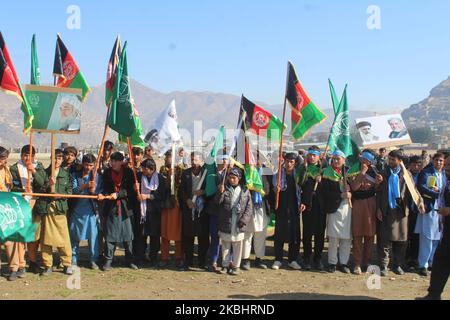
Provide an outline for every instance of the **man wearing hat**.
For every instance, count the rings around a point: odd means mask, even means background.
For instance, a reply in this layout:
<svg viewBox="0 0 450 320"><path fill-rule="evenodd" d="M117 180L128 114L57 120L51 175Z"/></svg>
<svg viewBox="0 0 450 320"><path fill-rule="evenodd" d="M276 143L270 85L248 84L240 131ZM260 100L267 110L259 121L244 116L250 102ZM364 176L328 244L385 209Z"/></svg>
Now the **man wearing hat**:
<svg viewBox="0 0 450 320"><path fill-rule="evenodd" d="M362 152L361 160L352 167L348 173L348 177L351 187L353 208L352 209L352 224L353 246L354 265L353 274L360 275L368 266L372 256L374 240L376 233L376 191L383 180L383 178L375 168L376 160L376 154L373 150L367 149Z"/></svg>
<svg viewBox="0 0 450 320"><path fill-rule="evenodd" d="M284 157L284 165L281 170L280 188L278 209L276 211L276 218L274 239L275 255L275 261L272 266L272 269L277 270L282 266L283 256L283 249L285 242L289 243L288 263L290 268L296 270L300 270L301 268L297 261L299 256L301 234L300 223L300 216L305 207L301 202L301 191L299 185L299 173L295 170L298 153L286 153ZM278 172L273 178L273 183L276 193L278 185Z"/></svg>
<svg viewBox="0 0 450 320"><path fill-rule="evenodd" d="M349 274L350 272L348 265L351 249L352 238L351 227L351 197L350 188L347 184L345 162L346 156L341 150L336 150L332 155L331 166L324 169L322 180L319 191L319 195L322 201L323 209L327 215L327 234L329 239L328 256L328 271L332 273L336 272L336 265L340 262L342 272Z"/></svg>
<svg viewBox="0 0 450 320"><path fill-rule="evenodd" d="M321 209L318 196L316 191L321 180L320 149L316 146L311 146L308 150L304 164L300 170L300 182L302 193L302 202L305 206L305 210L302 215L303 229L303 238L302 240L304 249L303 266L305 270L311 270L312 240L314 235L314 257L313 261L315 269L320 271L324 269L321 261L324 244L326 221L326 215Z"/></svg>
<svg viewBox="0 0 450 320"><path fill-rule="evenodd" d="M374 141L378 141L379 139L379 137L372 134L371 129L372 126L370 122L364 121L362 121L357 124L357 129L358 129L363 143L373 142Z"/></svg>

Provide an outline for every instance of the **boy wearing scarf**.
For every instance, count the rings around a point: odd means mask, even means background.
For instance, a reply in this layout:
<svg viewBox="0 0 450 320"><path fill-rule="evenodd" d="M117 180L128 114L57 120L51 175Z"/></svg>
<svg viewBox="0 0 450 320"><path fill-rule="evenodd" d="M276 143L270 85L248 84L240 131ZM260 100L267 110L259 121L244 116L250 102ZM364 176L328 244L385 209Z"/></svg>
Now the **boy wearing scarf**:
<svg viewBox="0 0 450 320"><path fill-rule="evenodd" d="M218 226L219 232L219 236L221 240L223 261L222 261L223 273L228 267L228 274L233 275L238 275L241 262L243 243L245 232L253 213L253 208L250 191L241 184L242 173L239 168L234 167L228 173L226 186L219 185L215 200L219 207Z"/></svg>
<svg viewBox="0 0 450 320"><path fill-rule="evenodd" d="M351 248L352 239L351 226L351 197L350 188L347 182L345 169L345 155L341 150L336 150L332 155L331 166L324 169L321 185L319 190L319 194L322 203L323 209L327 215L327 234L329 239L328 256L328 272L334 273L339 261L341 266L341 271L348 274L350 270L348 266Z"/></svg>
<svg viewBox="0 0 450 320"><path fill-rule="evenodd" d="M90 268L94 270L98 270L99 246L99 214L97 201L89 199L77 199L73 203L73 210L70 219L69 227L72 250L72 265L77 265L78 261L79 242L83 240L88 240L89 249ZM72 183L73 193L78 195L101 194L102 190L101 174L96 176L96 182L92 181L92 177L95 166L96 159L94 155L90 154L85 154L82 160L82 170L72 174Z"/></svg>
<svg viewBox="0 0 450 320"><path fill-rule="evenodd" d="M47 276L52 274L53 268L53 247L56 247L60 255L61 264L63 265L65 274L70 275L73 273L72 268L72 252L66 214L68 211L68 203L66 198L39 198L36 202L34 209L37 215L41 216L42 226L42 234L40 240L42 259L44 269L41 273L41 276ZM51 186L55 185L55 194L72 194L72 180L68 171L62 168L63 156L63 151L58 148L55 152L55 178L51 174L51 166L45 170L38 170L34 176L34 191L40 193L50 193Z"/></svg>
<svg viewBox="0 0 450 320"><path fill-rule="evenodd" d="M377 217L378 221L377 230L377 239L378 255L380 259L381 276L387 276L390 257L390 251L392 252L393 268L393 272L398 275L404 275L402 267L404 264L408 235L408 220L409 210L412 200L410 193L407 188L404 177L405 174L410 175L410 179L413 179L409 171L403 172L400 165L404 154L399 150L394 150L389 153L388 164L382 173L383 181L377 194Z"/></svg>
<svg viewBox="0 0 450 320"><path fill-rule="evenodd" d="M157 261L157 255L160 249L161 223L161 203L164 198L165 188L165 180L162 175L157 172L156 167L156 162L152 159L147 159L142 162L141 167L142 172L138 176L140 183L140 197L137 198L140 202L140 214L134 218L143 226L143 233L139 234L135 234L135 240L141 243L143 248L145 248L147 244L147 237L150 237L150 252L149 254L150 260L155 266ZM144 250L138 253L139 261L142 261L144 254Z"/></svg>
<svg viewBox="0 0 450 320"><path fill-rule="evenodd" d="M361 275L363 270L366 271L372 257L373 248L376 231L376 222L377 224L376 213L377 209L376 204L376 193L383 179L376 169L376 154L374 150L367 149L363 151L359 162L354 165L348 172L348 177L350 184L352 195L352 224L353 246L354 266L353 273L357 275Z"/></svg>
<svg viewBox="0 0 450 320"><path fill-rule="evenodd" d="M103 267L104 272L111 269L116 246L122 244L125 250L125 258L127 266L135 271L139 268L133 262L132 244L133 238L133 227L132 223L133 211L133 202L129 200L136 198L136 191L139 185L134 178L132 170L128 168L124 161L124 156L120 152L116 152L111 155L111 168L106 169L103 175L103 194L99 194L99 200L104 201L103 206L103 213L105 221L105 246L104 253L106 262Z"/></svg>
<svg viewBox="0 0 450 320"><path fill-rule="evenodd" d="M18 277L23 278L25 275L25 244L23 243L12 241L6 241L4 244L7 257L8 261L8 266L10 273L8 277L8 281L15 281ZM8 159L9 155L9 151L2 147L0 147L0 192L10 192L13 185L13 181L12 176L7 164ZM0 242L0 247L2 245Z"/></svg>
<svg viewBox="0 0 450 320"><path fill-rule="evenodd" d="M428 276L428 267L432 267L433 258L441 237L442 225L441 217L438 212L440 208L444 207L444 194L447 183L447 179L444 170L445 155L441 153L436 153L433 157L432 162L420 172L418 179L417 187L423 198L426 209L426 214L418 214L415 229L415 233L419 235L419 254L418 258L419 266L419 275L424 276Z"/></svg>
<svg viewBox="0 0 450 320"><path fill-rule="evenodd" d="M314 254L313 265L316 270L323 271L322 258L322 254L324 245L326 222L326 215L320 206L319 200L316 192L321 180L321 168L320 159L321 155L320 150L317 146L311 146L308 150L304 164L301 168L300 175L300 182L302 193L302 202L305 206L305 210L302 215L303 231L303 237L302 241L304 250L303 263L304 270L311 270L312 240L314 235Z"/></svg>
<svg viewBox="0 0 450 320"><path fill-rule="evenodd" d="M267 269L267 266L262 261L265 255L265 247L267 231L267 227L270 221L270 202L272 194L271 193L271 183L272 177L264 174L264 166L259 152L257 152L257 161L256 168L261 178L263 185L264 196L255 191L251 191L251 195L253 203L253 214L246 232L243 244L242 269L245 270L250 270L251 266L250 262L250 258L252 243L252 239L255 255L255 266L262 269Z"/></svg>
<svg viewBox="0 0 450 320"><path fill-rule="evenodd" d="M36 151L34 147L31 149L32 153L31 166L30 163L30 146L26 145L21 150L21 159L10 168L13 181L12 192L25 192L28 185L28 172L30 172L31 184L31 191L34 191L33 183L35 172L45 170L42 164L34 159ZM35 236L35 241L27 244L29 263L29 270L34 273L40 273L40 268L37 262L37 255L41 231L41 218L33 210L33 221L37 226ZM21 260L20 265L25 267L25 243L22 251L19 255ZM32 200L31 197L25 197L25 200L30 203L30 207L33 208L35 204L35 200ZM19 272L22 277L24 268Z"/></svg>
<svg viewBox="0 0 450 320"><path fill-rule="evenodd" d="M298 182L299 178L296 169L297 153L286 153L284 157L284 165L281 171L281 178L279 200L279 205L276 211L276 219L274 239L275 260L272 266L272 270L277 270L282 266L283 256L283 249L285 242L289 243L288 264L291 269L296 270L300 270L301 268L297 261L299 256L301 235L300 222L300 215L306 207L301 202L301 192ZM272 183L275 192L277 191L278 181L278 173L273 176Z"/></svg>
<svg viewBox="0 0 450 320"><path fill-rule="evenodd" d="M183 171L183 167L179 165L175 165L174 172L171 172L172 158L172 153L170 149L165 155L165 163L160 169L160 173L164 180L163 184L165 189L164 197L162 202L161 223L161 260L160 267L167 267L169 258L170 245L170 241L175 241L175 263L176 267L183 268L182 228L182 216L179 202L177 197L179 190ZM174 174L174 196L171 192L171 175Z"/></svg>

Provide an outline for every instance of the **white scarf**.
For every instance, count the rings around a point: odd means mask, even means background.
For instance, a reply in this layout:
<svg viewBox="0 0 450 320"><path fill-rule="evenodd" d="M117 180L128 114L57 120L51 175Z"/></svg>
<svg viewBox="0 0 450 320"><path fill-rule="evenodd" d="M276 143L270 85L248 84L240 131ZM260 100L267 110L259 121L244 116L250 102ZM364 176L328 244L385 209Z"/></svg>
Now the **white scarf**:
<svg viewBox="0 0 450 320"><path fill-rule="evenodd" d="M18 167L18 171L21 182L22 188L26 190L27 191L26 189L28 185L28 169L26 165L24 164L22 160L19 160L17 167ZM27 197L24 197L27 202L31 202L29 201L33 198L29 196L25 196ZM36 168L38 163L39 162L35 161L33 163L33 167ZM33 177L31 174L30 177L31 182L33 182Z"/></svg>
<svg viewBox="0 0 450 320"><path fill-rule="evenodd" d="M149 195L152 191L156 191L158 189L159 185L159 176L157 172L155 171L151 177L150 179L144 175L142 175L141 184L141 194ZM146 199L145 201L140 201L141 213L141 223L144 223L146 219L147 203Z"/></svg>

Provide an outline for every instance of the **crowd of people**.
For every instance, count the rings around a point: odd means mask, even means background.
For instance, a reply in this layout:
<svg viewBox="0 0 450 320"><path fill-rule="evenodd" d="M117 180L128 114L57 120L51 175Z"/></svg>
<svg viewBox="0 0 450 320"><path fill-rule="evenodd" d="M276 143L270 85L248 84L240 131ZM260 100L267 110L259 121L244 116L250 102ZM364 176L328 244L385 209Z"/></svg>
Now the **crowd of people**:
<svg viewBox="0 0 450 320"><path fill-rule="evenodd" d="M0 146L0 191L25 192L30 178L33 193L49 193L53 188L57 194L95 195L96 199L36 198L25 197L33 209L33 221L37 226L35 241L27 244L11 241L4 243L10 271L7 279L12 281L25 276L26 268L25 252L28 252L28 271L47 276L53 273L53 249L57 249L64 274L73 274L73 266L80 264L80 241L88 240L89 266L93 269L110 270L113 266L116 246L124 247L126 266L135 270L148 266L156 268L170 268L170 243L174 244L173 265L180 270L189 270L195 266L212 272L236 275L253 267L276 270L282 267L287 243L287 268L294 270L312 270L360 275L372 264L378 264L384 277L391 271L398 275L414 271L425 277L432 271L429 297L440 298L450 271L450 155L437 153L431 158L420 156L406 156L403 150L363 150L356 164L346 168L346 155L338 150L328 155L314 145L301 156L296 152L285 152L281 171L273 175L263 175L264 160L256 154L256 166L261 178L264 193L247 189L244 170L231 164L228 157L221 154L217 159L217 172L211 176L216 190L214 194L206 194L205 166L201 152L190 153L190 167L182 157L175 165L170 150L165 154L164 163L158 171L152 150L134 147L128 158L116 151L113 143L107 141L97 169L97 158L92 154L83 155L81 163L76 162L78 151L73 147L55 151L55 175L35 159L35 150L25 145L21 151L21 160L8 167L8 151ZM266 259L267 229L273 212L275 214L274 259ZM323 251L327 240L328 244L327 257ZM255 260L250 259L253 248Z"/></svg>

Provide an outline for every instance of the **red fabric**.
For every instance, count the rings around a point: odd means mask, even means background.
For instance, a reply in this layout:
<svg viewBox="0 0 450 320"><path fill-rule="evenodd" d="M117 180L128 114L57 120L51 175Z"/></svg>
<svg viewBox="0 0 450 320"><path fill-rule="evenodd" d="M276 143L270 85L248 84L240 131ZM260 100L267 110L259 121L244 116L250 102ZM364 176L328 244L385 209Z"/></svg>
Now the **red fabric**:
<svg viewBox="0 0 450 320"><path fill-rule="evenodd" d="M114 191L117 193L119 193L123 177L124 173L124 168L122 167L119 173L118 173L113 170L112 171L112 180L114 184ZM121 204L119 199L117 199L116 202L118 215L120 215L121 209Z"/></svg>

